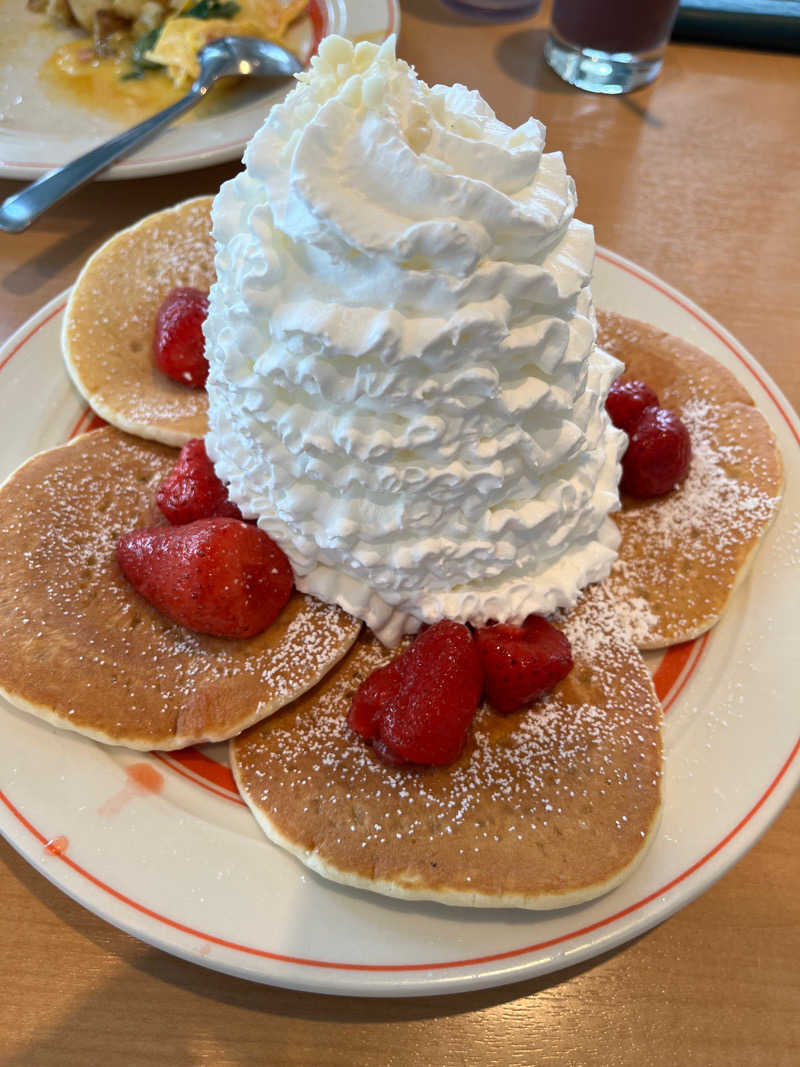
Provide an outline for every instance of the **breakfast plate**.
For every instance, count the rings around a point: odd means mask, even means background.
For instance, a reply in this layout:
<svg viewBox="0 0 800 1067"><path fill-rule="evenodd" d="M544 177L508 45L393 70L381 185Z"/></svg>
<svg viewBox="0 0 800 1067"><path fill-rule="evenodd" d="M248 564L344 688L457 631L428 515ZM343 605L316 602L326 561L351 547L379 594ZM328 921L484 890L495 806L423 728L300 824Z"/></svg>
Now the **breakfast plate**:
<svg viewBox="0 0 800 1067"><path fill-rule="evenodd" d="M57 47L80 36L75 32L50 26L42 15L29 11L17 0L0 0L0 178L35 179L120 132L126 125L49 90L40 76L41 67ZM269 108L294 84L286 80L266 95L257 82L243 80L236 89L215 95L194 112L100 176L107 179L135 178L194 169L240 157L246 144L260 126ZM314 51L321 37L333 32L357 40L381 41L400 28L398 0L310 0L307 13L292 29L286 44L305 61Z"/></svg>
<svg viewBox="0 0 800 1067"><path fill-rule="evenodd" d="M586 904L550 912L470 909L392 899L326 882L265 840L233 787L224 745L167 754L144 754L106 747L49 726L0 701L0 831L37 870L96 914L142 940L187 960L247 979L315 992L368 996L431 995L494 986L545 974L596 956L645 932L706 889L752 846L788 800L800 777L800 743L793 682L796 640L792 625L800 586L800 421L769 376L727 331L680 293L615 253L599 250L594 283L597 306L649 321L707 350L745 384L769 422L783 452L786 474L784 502L749 575L738 588L724 617L708 636L648 658L665 710L665 811L661 828L641 866L617 890ZM59 354L64 295L43 309L0 350L0 474L4 477L26 457L92 426L92 417L69 383Z"/></svg>

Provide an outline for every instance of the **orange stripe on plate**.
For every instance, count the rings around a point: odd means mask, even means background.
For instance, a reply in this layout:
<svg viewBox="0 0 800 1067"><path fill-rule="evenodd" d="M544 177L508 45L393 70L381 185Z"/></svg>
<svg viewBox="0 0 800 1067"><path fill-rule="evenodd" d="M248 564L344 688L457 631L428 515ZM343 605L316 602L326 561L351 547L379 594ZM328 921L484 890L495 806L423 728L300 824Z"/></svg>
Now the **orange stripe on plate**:
<svg viewBox="0 0 800 1067"><path fill-rule="evenodd" d="M328 32L326 14L321 4L316 0L311 0L308 7L308 16L311 23L312 31L312 44L310 56L316 55L321 40Z"/></svg>
<svg viewBox="0 0 800 1067"><path fill-rule="evenodd" d="M6 356L0 363L0 369L10 362L13 357L23 348L34 335L64 309L66 302L56 307L50 314L25 335L21 339L17 344Z"/></svg>
<svg viewBox="0 0 800 1067"><path fill-rule="evenodd" d="M766 789L752 807L718 843L691 865L663 886L617 912L592 923L544 941L489 955L449 961L436 961L414 964L357 964L285 955L243 944L209 934L165 916L135 901L96 877L64 853L56 854L59 860L100 889L121 902L169 927L217 945L250 955L284 962L335 970L377 972L412 972L426 970L444 970L514 958L554 946L605 927L626 916L635 912L681 883L716 855L742 830L768 799L786 773L800 750L800 739L798 739L784 762ZM0 800L14 817L45 847L48 840L21 812L0 789Z"/></svg>
<svg viewBox="0 0 800 1067"><path fill-rule="evenodd" d="M695 644L695 640L691 640L668 648L653 677L653 682L658 699L663 703L688 662Z"/></svg>
<svg viewBox="0 0 800 1067"><path fill-rule="evenodd" d="M71 440L81 434L87 432L107 426L109 424L88 407L86 407L79 417L69 434L66 440Z"/></svg>
<svg viewBox="0 0 800 1067"><path fill-rule="evenodd" d="M171 761L178 763L198 777L232 794L238 798L239 794L231 770L193 748L188 748L178 751L170 752L167 757Z"/></svg>

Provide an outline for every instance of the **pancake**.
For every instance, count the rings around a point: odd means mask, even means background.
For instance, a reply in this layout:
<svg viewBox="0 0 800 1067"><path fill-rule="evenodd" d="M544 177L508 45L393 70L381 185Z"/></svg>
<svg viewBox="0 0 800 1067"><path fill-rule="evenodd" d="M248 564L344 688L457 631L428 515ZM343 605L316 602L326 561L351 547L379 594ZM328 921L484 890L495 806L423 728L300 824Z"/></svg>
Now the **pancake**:
<svg viewBox="0 0 800 1067"><path fill-rule="evenodd" d="M345 725L352 694L364 677L394 655L365 632L346 658L317 687L272 718L248 730L230 744L231 764L241 793L266 835L321 875L344 884L402 898L471 906L545 909L578 904L618 885L641 859L657 828L661 809L661 710L640 653L621 634L613 606L595 586L562 624L573 645L574 669L549 697L527 710L503 716L481 707L463 755L449 767L390 767L378 760L371 747Z"/></svg>
<svg viewBox="0 0 800 1067"><path fill-rule="evenodd" d="M139 436L179 447L192 437L203 437L207 428L207 399L205 390L190 388L168 378L153 363L152 344L156 314L165 297L176 287L191 286L207 292L215 277L210 215L211 196L194 199L150 216L114 236L93 254L77 279L66 309L62 334L63 355L72 380L94 411L110 424Z"/></svg>
<svg viewBox="0 0 800 1067"><path fill-rule="evenodd" d="M121 532L156 524L155 491L175 462L176 451L108 428L87 434L26 461L0 488L0 617L4 639L0 644L0 691L11 703L51 723L104 742L139 749L174 749L201 742L224 740L286 704L311 687L345 654L357 637L361 624L341 611L295 592L279 617L265 632L246 640L221 639L195 633L170 621L140 596L120 573L113 550Z"/></svg>
<svg viewBox="0 0 800 1067"><path fill-rule="evenodd" d="M666 497L644 500L623 496L621 510L615 517L622 534L619 558L605 584L621 607L638 603L636 614L641 623L636 641L641 649L656 649L694 638L708 630L719 618L737 584L742 580L761 540L777 512L783 481L782 461L773 433L747 392L727 369L701 350L649 325L611 313L598 312L599 343L627 366L621 380L642 379L655 390L662 405L679 413L690 432L693 452L690 470L684 483Z"/></svg>

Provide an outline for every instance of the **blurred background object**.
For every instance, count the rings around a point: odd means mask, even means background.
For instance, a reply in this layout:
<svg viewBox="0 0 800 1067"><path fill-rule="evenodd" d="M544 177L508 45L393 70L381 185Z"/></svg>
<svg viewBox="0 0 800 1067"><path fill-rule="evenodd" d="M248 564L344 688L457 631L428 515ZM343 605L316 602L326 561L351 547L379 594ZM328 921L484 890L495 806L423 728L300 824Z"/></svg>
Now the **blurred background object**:
<svg viewBox="0 0 800 1067"><path fill-rule="evenodd" d="M458 13L481 20L499 22L527 18L536 14L541 6L542 0L440 0L445 6Z"/></svg>
<svg viewBox="0 0 800 1067"><path fill-rule="evenodd" d="M800 0L681 0L677 18L673 31L673 38L773 50L800 51Z"/></svg>

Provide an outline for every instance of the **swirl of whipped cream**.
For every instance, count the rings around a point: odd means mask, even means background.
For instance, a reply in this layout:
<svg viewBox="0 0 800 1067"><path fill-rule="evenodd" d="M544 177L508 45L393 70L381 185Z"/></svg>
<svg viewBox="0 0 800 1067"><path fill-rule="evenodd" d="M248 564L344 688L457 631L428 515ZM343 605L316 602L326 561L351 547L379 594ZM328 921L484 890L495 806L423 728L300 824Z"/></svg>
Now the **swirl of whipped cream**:
<svg viewBox="0 0 800 1067"><path fill-rule="evenodd" d="M329 37L294 91L271 112L245 153L245 171L222 187L213 207L217 275L206 326L210 412L209 453L238 506L282 546L294 566L297 586L364 619L386 643L444 617L470 622L511 621L573 605L581 587L606 575L615 557L619 538L609 513L618 507L619 459L625 440L605 415L604 397L622 365L595 346L589 283L595 250L591 228L573 219L576 192L559 153L543 154L544 127L532 118L515 130L500 122L479 95L459 85L427 87L395 54L393 37L380 46Z"/></svg>

